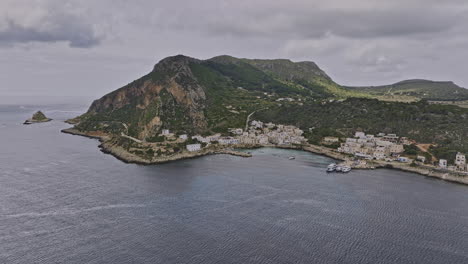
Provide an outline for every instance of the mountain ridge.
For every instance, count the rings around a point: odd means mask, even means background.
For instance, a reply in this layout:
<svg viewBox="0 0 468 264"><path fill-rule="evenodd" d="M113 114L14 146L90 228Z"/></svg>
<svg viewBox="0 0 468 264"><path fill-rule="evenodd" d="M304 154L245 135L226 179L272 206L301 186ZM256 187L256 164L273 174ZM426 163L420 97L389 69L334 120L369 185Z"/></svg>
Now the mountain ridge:
<svg viewBox="0 0 468 264"><path fill-rule="evenodd" d="M450 81L438 81L423 79L409 79L387 85L373 86L342 86L346 89L366 93L379 99L405 98L408 100L422 100L420 99L439 101L457 101L468 100L468 89L461 87Z"/></svg>

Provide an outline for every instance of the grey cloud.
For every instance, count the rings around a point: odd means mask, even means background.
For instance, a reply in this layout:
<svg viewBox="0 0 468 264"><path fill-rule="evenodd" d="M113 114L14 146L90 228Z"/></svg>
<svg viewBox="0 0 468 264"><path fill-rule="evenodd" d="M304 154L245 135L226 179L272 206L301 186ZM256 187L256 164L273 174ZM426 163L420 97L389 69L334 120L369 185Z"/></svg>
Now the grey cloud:
<svg viewBox="0 0 468 264"><path fill-rule="evenodd" d="M44 1L36 3L46 3L41 5L33 6L24 5L23 1L18 3L17 9L13 9L11 14L7 11L2 15L0 11L0 44L12 45L20 43L42 42L47 43L60 42L64 42L68 43L70 47L83 48L91 47L99 44L103 36L99 36L91 23L86 19L77 13L73 13L73 8L65 5L61 6L55 2L48 2Z"/></svg>
<svg viewBox="0 0 468 264"><path fill-rule="evenodd" d="M52 93L80 93L98 96L125 84L149 70L158 60L170 55L183 54L200 58L207 58L221 54L228 54L239 57L262 58L284 58L314 61L339 83L349 85L368 85L387 84L410 78L424 78L440 80L451 80L468 88L466 69L468 65L468 28L468 2L464 0L394 0L390 1L366 0L203 0L198 1L184 0L165 1L161 0L39 0L0 0L0 57L5 58L0 65L0 79L5 85L0 88L0 93L15 94L28 94L33 88L40 89L39 94ZM12 44L29 42L60 43L55 45L30 45L26 48ZM69 47L95 47L92 49L71 49ZM27 74L35 78L21 78L20 74ZM2 43L14 46L5 48Z"/></svg>
<svg viewBox="0 0 468 264"><path fill-rule="evenodd" d="M397 1L400 5L371 8L367 6L357 4L355 8L330 8L319 3L315 5L301 4L294 1L295 5L284 2L284 5L263 6L262 1L258 4L233 6L223 9L212 8L205 10L203 16L191 9L175 9L168 13L167 17L163 15L155 23L159 25L164 25L170 30L194 30L210 35L231 35L239 37L274 37L278 39L287 38L320 38L329 33L344 37L357 38L371 38L387 36L407 36L423 34L432 34L450 30L461 22L466 21L467 11L464 3L455 7L439 4L410 1L412 5L404 4L409 1ZM366 1L351 1L358 3Z"/></svg>
<svg viewBox="0 0 468 264"><path fill-rule="evenodd" d="M64 41L69 43L70 47L85 48L94 46L100 43L100 40L91 29L85 26L65 21L62 23L58 24L53 28L44 30L39 27L26 27L19 25L12 21L9 21L6 28L0 31L0 43L9 44L36 42L59 42Z"/></svg>

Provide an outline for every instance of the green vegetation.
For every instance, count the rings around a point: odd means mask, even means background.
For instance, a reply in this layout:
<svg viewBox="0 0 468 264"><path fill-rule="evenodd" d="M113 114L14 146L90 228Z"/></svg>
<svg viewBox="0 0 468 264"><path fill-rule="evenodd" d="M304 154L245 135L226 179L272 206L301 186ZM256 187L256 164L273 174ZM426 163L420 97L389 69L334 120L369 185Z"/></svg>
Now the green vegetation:
<svg viewBox="0 0 468 264"><path fill-rule="evenodd" d="M365 93L377 98L385 100L398 101L404 100L405 101L413 101L422 99L438 101L455 101L468 100L468 89L461 88L452 82L439 82L424 80L407 80L390 85L365 87L345 87L350 91Z"/></svg>
<svg viewBox="0 0 468 264"><path fill-rule="evenodd" d="M45 121L49 120L41 111L37 111L39 112L34 113L32 117L32 120L37 121Z"/></svg>
<svg viewBox="0 0 468 264"><path fill-rule="evenodd" d="M418 147L414 144L410 144L412 145L405 145L404 148L404 154L412 156L416 156L420 151Z"/></svg>
<svg viewBox="0 0 468 264"><path fill-rule="evenodd" d="M380 132L393 133L411 138L421 143L436 143L439 147L433 149L435 155L439 158L448 155L445 150L468 152L468 129L466 125L468 118L468 109L445 105L433 105L423 101L411 103L384 102L373 99L350 98L344 101L336 101L328 103L312 103L302 106L286 106L268 111L263 111L255 114L255 118L260 120L293 125L300 127L306 131L310 128L320 136L340 134L350 136L356 131L360 130L375 134ZM319 140L312 134L307 136L315 143Z"/></svg>

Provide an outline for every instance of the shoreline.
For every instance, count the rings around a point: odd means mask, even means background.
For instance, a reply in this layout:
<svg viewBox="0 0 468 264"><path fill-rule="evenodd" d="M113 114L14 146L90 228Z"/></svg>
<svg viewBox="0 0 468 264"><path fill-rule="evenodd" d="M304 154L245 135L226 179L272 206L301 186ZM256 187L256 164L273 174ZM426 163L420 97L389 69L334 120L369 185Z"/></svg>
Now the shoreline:
<svg viewBox="0 0 468 264"><path fill-rule="evenodd" d="M40 120L36 120L28 119L22 123L24 124L22 125L29 125L42 123L46 123L51 121L54 119L46 118L48 119Z"/></svg>
<svg viewBox="0 0 468 264"><path fill-rule="evenodd" d="M353 169L371 170L374 169L391 169L398 170L406 172L415 173L424 176L438 179L460 184L468 185L468 174L467 176L459 174L458 173L440 169L427 165L418 165L413 167L409 164L396 162L376 161L368 161L366 166L359 167L351 165ZM333 151L333 150L328 148L309 144L309 145L299 149L316 154L322 155L327 157L346 162L350 162L347 155Z"/></svg>
<svg viewBox="0 0 468 264"><path fill-rule="evenodd" d="M167 156L150 160L142 158L136 155L129 152L123 148L117 145L110 143L110 138L109 136L96 133L95 134L85 133L72 128L62 129L61 132L67 134L76 135L90 138L99 140L100 144L98 146L103 153L109 154L113 156L119 160L125 163L132 164L130 163L141 165L153 165L166 163L180 160L189 159L210 155L221 154L243 157L250 157L253 156L249 153L237 151L233 150L229 148L210 148L195 152L191 152L185 151L181 153L169 156Z"/></svg>
<svg viewBox="0 0 468 264"><path fill-rule="evenodd" d="M172 155L150 160L142 158L129 152L121 147L110 143L110 136L99 133L85 133L72 128L60 130L63 133L82 136L99 140L99 147L102 152L113 156L123 162L128 163L132 163L142 165L153 165L171 162L179 160L190 159L209 155L222 154L244 157L252 157L250 153L232 150L234 148L216 148L206 149L196 152L189 152L185 151L179 154ZM365 165L358 166L353 164L350 164L353 169L361 169L366 170L383 168L390 169L394 169L407 172L414 173L424 176L438 179L460 184L468 185L468 177L453 172L440 170L434 167L423 165L412 166L408 164L403 163L380 161L368 161ZM300 150L324 156L347 163L351 162L351 156L337 152L329 148L310 144L298 146L281 146L267 144L269 145L244 145L236 146L235 149L250 149L268 147L284 149L291 149Z"/></svg>

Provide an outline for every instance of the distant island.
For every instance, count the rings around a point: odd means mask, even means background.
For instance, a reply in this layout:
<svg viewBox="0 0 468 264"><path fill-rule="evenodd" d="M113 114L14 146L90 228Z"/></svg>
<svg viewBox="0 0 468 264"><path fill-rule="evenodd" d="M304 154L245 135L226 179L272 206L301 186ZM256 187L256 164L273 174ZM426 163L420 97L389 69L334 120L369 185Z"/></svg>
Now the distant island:
<svg viewBox="0 0 468 264"><path fill-rule="evenodd" d="M294 62L283 59L272 60L240 59L225 55L203 60L178 55L161 60L150 73L93 102L86 113L67 121L75 126L62 132L97 138L101 140L101 149L124 161L143 164L152 164L216 153L224 153L242 156L250 156L247 152L235 151L239 149L267 146L302 149L343 160L358 168L394 167L467 184L466 169L450 170L436 166L442 161L452 162L463 153L468 152L468 109L461 107L468 98L468 90L459 87L452 83L421 80L412 80L373 89L369 87L347 87L337 84L313 62ZM411 140L394 148L399 150L384 156L374 156L375 148L368 148L363 156L355 155L378 141L371 141L352 152L338 151L342 144L349 144L348 138L355 138L356 131L366 131L367 135L388 135L396 134ZM425 157L424 162L417 157Z"/></svg>
<svg viewBox="0 0 468 264"><path fill-rule="evenodd" d="M28 125L36 123L42 123L51 121L52 119L46 117L45 114L40 111L36 111L38 112L34 113L32 117L26 120L23 124Z"/></svg>

